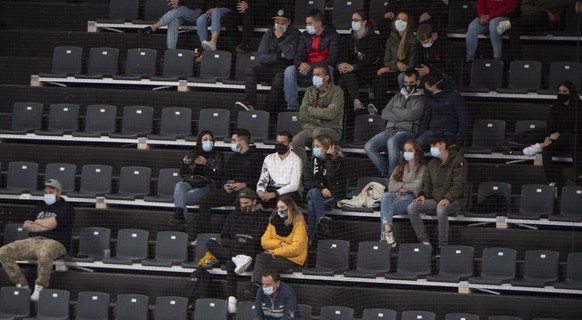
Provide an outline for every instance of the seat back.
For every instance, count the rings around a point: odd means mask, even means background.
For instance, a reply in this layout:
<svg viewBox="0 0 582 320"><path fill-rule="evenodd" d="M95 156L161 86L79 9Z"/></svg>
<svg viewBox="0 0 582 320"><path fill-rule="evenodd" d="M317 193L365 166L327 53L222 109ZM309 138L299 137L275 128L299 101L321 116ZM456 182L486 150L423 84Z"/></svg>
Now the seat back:
<svg viewBox="0 0 582 320"><path fill-rule="evenodd" d="M519 213L525 215L540 215L544 216L553 214L554 210L554 187L542 184L526 184L522 186Z"/></svg>
<svg viewBox="0 0 582 320"><path fill-rule="evenodd" d="M147 230L135 229L120 229L117 234L116 253L117 258L143 259L147 258L148 254L148 247L149 233Z"/></svg>
<svg viewBox="0 0 582 320"><path fill-rule="evenodd" d="M50 109L49 120L47 129L48 131L69 132L77 131L79 127L79 110L80 108L78 104L73 104L63 103L61 104L51 104Z"/></svg>
<svg viewBox="0 0 582 320"><path fill-rule="evenodd" d="M7 181L6 189L25 191L29 191L37 189L38 171L38 163L32 162L10 162L8 166Z"/></svg>
<svg viewBox="0 0 582 320"><path fill-rule="evenodd" d="M30 298L31 292L29 288L7 287L9 286L0 288L0 313L1 313L14 318L23 318L29 316L30 312Z"/></svg>
<svg viewBox="0 0 582 320"><path fill-rule="evenodd" d="M412 310L408 310L410 311L403 311L401 316L401 320L420 320L418 319L427 320L436 320L436 314L432 312L424 311Z"/></svg>
<svg viewBox="0 0 582 320"><path fill-rule="evenodd" d="M139 0L109 0L109 18L112 19L129 20L137 18L139 13L138 8L139 10Z"/></svg>
<svg viewBox="0 0 582 320"><path fill-rule="evenodd" d="M214 51L203 51L200 69L200 78L215 78L219 81L223 79L228 79L230 76L230 71L232 56L231 52L225 51L218 50Z"/></svg>
<svg viewBox="0 0 582 320"><path fill-rule="evenodd" d="M490 90L495 90L502 86L503 62L501 61L489 59L477 59L472 62L471 70L470 83L470 88L487 88Z"/></svg>
<svg viewBox="0 0 582 320"><path fill-rule="evenodd" d="M188 299L183 297L173 296L158 296L156 299L156 303L154 311L154 320L188 320Z"/></svg>
<svg viewBox="0 0 582 320"><path fill-rule="evenodd" d="M497 148L503 144L505 140L505 130L506 124L504 120L490 119L476 119L473 125L472 144L472 148L488 148L493 149Z"/></svg>
<svg viewBox="0 0 582 320"><path fill-rule="evenodd" d="M117 107L112 105L89 105L86 110L85 125L85 132L90 133L95 133L106 134L115 132L116 128L117 111Z"/></svg>
<svg viewBox="0 0 582 320"><path fill-rule="evenodd" d="M567 261L566 280L573 281L582 282L582 252L570 252L568 255Z"/></svg>
<svg viewBox="0 0 582 320"><path fill-rule="evenodd" d="M138 197L146 195L150 193L151 170L150 168L137 166L129 166L127 167L122 167L121 169L119 191L118 193L122 195L130 195Z"/></svg>
<svg viewBox="0 0 582 320"><path fill-rule="evenodd" d="M370 1L369 10L369 19L374 21L378 23L384 19L384 15L387 11L389 3L389 1L387 0L372 0Z"/></svg>
<svg viewBox="0 0 582 320"><path fill-rule="evenodd" d="M366 241L358 243L357 264L357 270L361 272L365 272L386 273L390 271L391 246L386 243L374 241Z"/></svg>
<svg viewBox="0 0 582 320"><path fill-rule="evenodd" d="M134 294L119 294L116 299L117 303L115 309L115 319L120 320L139 320L148 319L148 309L149 297L144 295Z"/></svg>
<svg viewBox="0 0 582 320"><path fill-rule="evenodd" d="M39 103L31 102L15 102L13 108L11 129L15 131L32 131L41 129L42 125L42 120L43 104Z"/></svg>
<svg viewBox="0 0 582 320"><path fill-rule="evenodd" d="M308 13L312 10L317 9L324 13L325 7L325 0L295 0L295 18L293 22L297 28L305 28L306 25L305 20Z"/></svg>
<svg viewBox="0 0 582 320"><path fill-rule="evenodd" d="M504 278L505 279L511 280L515 278L516 268L517 251L515 249L496 247L483 248L482 256L481 271L481 276L486 277Z"/></svg>
<svg viewBox="0 0 582 320"><path fill-rule="evenodd" d="M356 11L364 8L364 4L363 0L334 0L333 3L332 22L336 29L343 30L349 30L351 27L352 17L352 13Z"/></svg>
<svg viewBox="0 0 582 320"><path fill-rule="evenodd" d="M547 282L553 282L558 280L559 258L559 252L548 250L527 250L525 254L524 269L524 279L530 279Z"/></svg>
<svg viewBox="0 0 582 320"><path fill-rule="evenodd" d="M199 133L205 130L210 130L213 134L216 140L224 139L229 136L230 130L230 111L225 109L219 109L209 108L200 110L199 116L198 127L198 133Z"/></svg>
<svg viewBox="0 0 582 320"><path fill-rule="evenodd" d="M294 111L287 111L283 112L279 112L277 122L277 132L286 131L290 132L294 136L303 130L303 124L299 117L299 113Z"/></svg>
<svg viewBox="0 0 582 320"><path fill-rule="evenodd" d="M151 133L153 128L153 108L148 106L128 106L124 107L122 123L122 134L130 134L145 135Z"/></svg>
<svg viewBox="0 0 582 320"><path fill-rule="evenodd" d="M506 209L500 213L507 213L511 208L511 184L503 182L486 181L488 182L482 182L479 184L478 191L477 203L480 204L487 200L488 197L495 196L499 196L500 201L502 196L505 200L504 205ZM491 208L491 210L496 210L500 208Z"/></svg>
<svg viewBox="0 0 582 320"><path fill-rule="evenodd" d="M377 308L372 308L374 309L367 309L363 310L362 320L396 320L397 318L397 312L393 310Z"/></svg>
<svg viewBox="0 0 582 320"><path fill-rule="evenodd" d="M107 165L95 165L89 164L82 167L80 192L85 193L95 193L99 195L110 193L111 189L112 167Z"/></svg>
<svg viewBox="0 0 582 320"><path fill-rule="evenodd" d="M488 320L522 320L522 318L521 317L505 316L490 316L489 315Z"/></svg>
<svg viewBox="0 0 582 320"><path fill-rule="evenodd" d="M353 144L359 144L364 145L368 140L385 129L386 121L379 115L374 115L364 114L362 115L357 115L355 118Z"/></svg>
<svg viewBox="0 0 582 320"><path fill-rule="evenodd" d="M50 289L43 289L40 293L38 302L37 307L37 319L68 319L69 315L69 308L70 292L66 290Z"/></svg>
<svg viewBox="0 0 582 320"><path fill-rule="evenodd" d="M559 85L562 81L566 80L570 81L574 84L576 88L580 88L582 85L582 64L578 62L572 61L553 61L550 65L550 71L548 85L548 89L557 91Z"/></svg>
<svg viewBox="0 0 582 320"><path fill-rule="evenodd" d="M90 49L87 71L87 74L112 75L118 73L118 63L119 49L115 48L107 47L97 47Z"/></svg>
<svg viewBox="0 0 582 320"><path fill-rule="evenodd" d="M582 186L563 186L562 190L560 206L561 210L561 214L582 216Z"/></svg>
<svg viewBox="0 0 582 320"><path fill-rule="evenodd" d="M159 196L173 196L174 189L176 184L182 180L179 169L173 168L163 168L165 169L160 169L158 177L157 194Z"/></svg>
<svg viewBox="0 0 582 320"><path fill-rule="evenodd" d="M469 246L453 245L450 245L441 247L441 257L439 261L439 274L455 275L462 279L467 278L473 275L473 268L474 248Z"/></svg>
<svg viewBox="0 0 582 320"><path fill-rule="evenodd" d="M174 49L169 49L165 51L163 67L163 71L162 73L164 77L173 77L186 78L192 76L193 70L194 52L190 50ZM154 1L160 1L158 0L151 0Z"/></svg>
<svg viewBox="0 0 582 320"><path fill-rule="evenodd" d="M110 250L111 231L109 228L97 227L86 227L80 229L79 247L78 256L87 256L91 258L99 259L103 258L104 254L104 250Z"/></svg>
<svg viewBox="0 0 582 320"><path fill-rule="evenodd" d="M320 320L354 320L354 312L353 308L341 306L323 306L320 310Z"/></svg>
<svg viewBox="0 0 582 320"><path fill-rule="evenodd" d="M345 240L329 239L331 240L319 240L317 247L316 268L329 269L337 272L346 271L349 267L349 249L350 243Z"/></svg>
<svg viewBox="0 0 582 320"><path fill-rule="evenodd" d="M298 304L298 308L304 320L311 320L312 318L312 308L310 305L302 304Z"/></svg>
<svg viewBox="0 0 582 320"><path fill-rule="evenodd" d="M542 63L538 61L524 60L515 60L510 63L510 67L508 87L512 89L517 89L536 90L541 88L542 70Z"/></svg>
<svg viewBox="0 0 582 320"><path fill-rule="evenodd" d="M70 191L74 191L76 186L76 165L67 163L48 163L45 168L45 173L44 180L55 179L61 183L62 187L61 193L65 194Z"/></svg>
<svg viewBox="0 0 582 320"><path fill-rule="evenodd" d="M479 320L479 316L474 314L464 313L447 313L445 316L445 320Z"/></svg>
<svg viewBox="0 0 582 320"><path fill-rule="evenodd" d="M131 76L150 76L155 75L156 71L156 64L157 52L155 49L141 48L133 48L127 50L127 57L125 67L125 74Z"/></svg>
<svg viewBox="0 0 582 320"><path fill-rule="evenodd" d="M270 115L268 111L256 110L247 110L243 111L239 111L237 121L237 128L243 128L248 129L251 134L251 138L252 142L256 141L260 141L264 140L268 138L269 124L269 117Z"/></svg>
<svg viewBox="0 0 582 320"><path fill-rule="evenodd" d="M413 273L421 275L430 273L431 259L431 247L417 243L406 243L399 245L399 250L397 266L398 272Z"/></svg>
<svg viewBox="0 0 582 320"><path fill-rule="evenodd" d="M196 242L196 246L195 257L194 261L199 261L203 258L206 253L207 249L206 248L206 243L211 239L216 241L220 243L221 239L221 238L219 233L201 233L197 235Z"/></svg>
<svg viewBox="0 0 582 320"><path fill-rule="evenodd" d="M477 6L476 2L472 1L451 1L448 6L449 13L448 14L448 32L456 32L465 33L468 26L477 15Z"/></svg>
<svg viewBox="0 0 582 320"><path fill-rule="evenodd" d="M195 306L194 317L195 319L216 320L227 320L228 316L227 309L227 301L219 299L202 298L196 300Z"/></svg>
<svg viewBox="0 0 582 320"><path fill-rule="evenodd" d="M162 110L162 113L160 127L160 135L170 135L179 137L183 138L184 137L192 134L192 111L190 108L176 107L167 107Z"/></svg>
<svg viewBox="0 0 582 320"><path fill-rule="evenodd" d="M79 47L73 46L60 46L54 48L53 52L52 65L52 73L57 74L70 75L79 74L82 70L82 61L83 49Z"/></svg>
<svg viewBox="0 0 582 320"><path fill-rule="evenodd" d="M255 305L254 301L239 301L237 305L236 320L251 320L253 316L254 308L255 310Z"/></svg>
<svg viewBox="0 0 582 320"><path fill-rule="evenodd" d="M144 19L150 21L156 21L163 15L168 11L167 1L163 0L145 0L144 9Z"/></svg>
<svg viewBox="0 0 582 320"><path fill-rule="evenodd" d="M247 53L237 53L236 62L236 66L234 79L244 81L245 77L246 69L255 65L256 63L256 53L254 52L251 52Z"/></svg>
<svg viewBox="0 0 582 320"><path fill-rule="evenodd" d="M25 239L28 237L29 231L23 228L23 224L21 223L8 223L4 226L3 239L3 245L5 245L14 241Z"/></svg>
<svg viewBox="0 0 582 320"><path fill-rule="evenodd" d="M165 231L161 231L157 233L155 253L156 259L176 261L177 262L185 261L187 258L187 249L188 235L183 232Z"/></svg>
<svg viewBox="0 0 582 320"><path fill-rule="evenodd" d="M547 126L547 122L546 121L538 120L517 120L515 124L515 134L519 133L524 132L531 130L546 130Z"/></svg>
<svg viewBox="0 0 582 320"><path fill-rule="evenodd" d="M78 293L76 306L75 308L76 312L76 319L108 320L109 315L109 308L110 296L108 293L100 292L87 291L83 291Z"/></svg>

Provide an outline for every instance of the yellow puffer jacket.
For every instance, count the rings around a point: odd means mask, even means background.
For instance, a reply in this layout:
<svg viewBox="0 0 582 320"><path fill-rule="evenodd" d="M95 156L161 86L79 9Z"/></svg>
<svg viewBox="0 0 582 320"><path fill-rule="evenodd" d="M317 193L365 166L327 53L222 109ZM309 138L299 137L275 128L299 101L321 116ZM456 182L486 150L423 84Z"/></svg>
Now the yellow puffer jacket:
<svg viewBox="0 0 582 320"><path fill-rule="evenodd" d="M267 228L261 239L261 244L264 250L273 250L275 257L280 257L285 258L299 265L304 265L307 255L307 246L308 240L305 221L301 221L294 224L292 231L288 236L284 237L278 235L273 224L269 223ZM289 244L283 247L280 246L281 241Z"/></svg>

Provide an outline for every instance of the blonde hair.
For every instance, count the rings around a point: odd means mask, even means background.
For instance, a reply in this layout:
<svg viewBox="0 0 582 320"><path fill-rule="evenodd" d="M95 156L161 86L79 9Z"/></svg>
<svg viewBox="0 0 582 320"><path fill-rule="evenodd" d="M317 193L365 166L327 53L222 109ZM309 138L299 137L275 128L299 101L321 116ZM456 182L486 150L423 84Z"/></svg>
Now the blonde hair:
<svg viewBox="0 0 582 320"><path fill-rule="evenodd" d="M303 214L292 197L285 195L279 197L277 202L280 201L284 203L287 207L288 213L287 218L284 223L287 226L294 225L298 222L302 221L305 222ZM277 214L278 208L275 208L268 221L271 222L272 218Z"/></svg>
<svg viewBox="0 0 582 320"><path fill-rule="evenodd" d="M408 13L404 12L399 12L397 16L392 25L392 35L394 35L399 38L400 38L399 46L397 52L397 58L400 62L406 58L406 40L410 30L412 26L412 22ZM395 26L395 22L400 14L405 14L407 18L407 26L401 38L400 37L400 33L396 30Z"/></svg>

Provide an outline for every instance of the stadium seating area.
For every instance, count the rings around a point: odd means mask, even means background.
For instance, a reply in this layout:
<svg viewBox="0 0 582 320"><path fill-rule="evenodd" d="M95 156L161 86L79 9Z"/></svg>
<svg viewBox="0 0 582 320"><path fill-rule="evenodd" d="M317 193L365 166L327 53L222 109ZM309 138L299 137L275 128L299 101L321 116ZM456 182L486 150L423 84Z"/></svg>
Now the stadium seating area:
<svg viewBox="0 0 582 320"><path fill-rule="evenodd" d="M251 129L254 146L266 155L274 150L274 134L282 128L296 133L301 125L296 112L285 112L283 107L270 110L236 111L233 103L242 99L244 66L254 63L254 54L235 54L233 36L225 33L224 51L205 52L201 63L194 63L195 26L183 25L176 50L165 50L165 31L145 37L136 32L168 10L165 0L28 0L2 2L0 13L0 93L0 226L5 244L28 235L20 226L29 209L42 198L41 184L51 176L61 181L67 200L75 206L76 216L71 254L57 261L49 289L43 290L38 304L30 302L28 289L13 287L4 272L0 270L0 318L37 316L54 319L85 318L89 309L92 319L145 319L250 319L253 304L242 297L251 273L240 276L238 314L228 315L224 298L226 270L212 267L212 299L188 300L189 275L203 253L203 239L216 238L230 207L214 208L207 228L212 234L199 235L195 243L188 234L169 230L168 219L173 212L172 197L181 157L195 145L197 132L208 129L217 136L217 146L229 157L230 129L244 127ZM327 212L332 219L329 233L310 249L307 267L282 274L283 280L294 287L305 319L491 319L552 319L573 320L582 318L579 302L582 294L582 188L570 186L556 190L546 185L539 157L499 150L507 137L525 128L544 127L558 81L570 78L580 90L582 79L577 37L561 24L549 33L522 36L523 61L491 61L487 40L481 38L479 57L469 70L463 70L464 32L474 13L476 1L449 1L450 56L455 60L455 81L469 108L474 127L466 145L477 151L465 154L469 162L470 202L460 214L450 217L450 244L436 257L419 245L406 215L395 217L394 230L400 247L392 248L378 241L379 211L336 209ZM378 116L359 115L340 143L347 158L349 191L359 189L378 173L363 151L363 144L385 124ZM296 15L320 7L344 37L348 37L351 12L357 7L368 6L372 17L383 11L387 1L296 0ZM503 194L508 201L507 211L490 214L475 213L475 205L490 194ZM566 178L572 171L570 155L556 157ZM21 266L28 279L34 279L36 261L21 261ZM430 235L436 233L436 216L422 215ZM252 44L255 48L266 26L256 26ZM259 100L264 100L269 86L259 85ZM294 21L301 28L302 19Z"/></svg>

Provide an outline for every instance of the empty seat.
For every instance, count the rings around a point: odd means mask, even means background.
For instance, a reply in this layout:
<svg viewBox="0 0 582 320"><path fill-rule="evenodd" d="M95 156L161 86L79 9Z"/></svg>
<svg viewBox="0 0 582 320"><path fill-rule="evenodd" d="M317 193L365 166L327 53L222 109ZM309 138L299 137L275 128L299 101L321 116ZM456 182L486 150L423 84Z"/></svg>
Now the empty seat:
<svg viewBox="0 0 582 320"><path fill-rule="evenodd" d="M167 107L162 110L162 114L160 124L160 130L159 134L147 134L148 139L173 141L179 138L183 139L188 136L192 136L192 111L190 108L174 107Z"/></svg>
<svg viewBox="0 0 582 320"><path fill-rule="evenodd" d="M194 52L190 50L169 49L165 51L164 58L163 68L161 76L151 76L149 80L156 81L177 81L180 79L185 79L193 75Z"/></svg>
<svg viewBox="0 0 582 320"><path fill-rule="evenodd" d="M373 308L375 309L366 309L363 311L362 320L396 320L397 318L397 312L393 310L377 308Z"/></svg>
<svg viewBox="0 0 582 320"><path fill-rule="evenodd" d="M136 294L121 294L117 295L115 311L115 320L139 320L148 319L148 309L149 297L144 295Z"/></svg>
<svg viewBox="0 0 582 320"><path fill-rule="evenodd" d="M151 169L146 167L134 166L121 167L119 188L117 193L110 194L112 193L105 194L105 198L109 199L126 200L134 200L141 197L142 198L150 192Z"/></svg>
<svg viewBox="0 0 582 320"><path fill-rule="evenodd" d="M75 184L76 176L76 165L67 163L48 163L45 168L44 181L51 179L57 179L61 184L62 188L61 193L65 195L70 192L75 190L76 182ZM33 190L30 194L40 196L44 194L44 189L40 190Z"/></svg>
<svg viewBox="0 0 582 320"><path fill-rule="evenodd" d="M431 247L417 243L408 243L404 244L400 244L399 249L397 267L397 272L384 274L386 279L411 280L416 280L420 277L428 275L431 271Z"/></svg>
<svg viewBox="0 0 582 320"><path fill-rule="evenodd" d="M104 250L110 250L111 231L109 228L97 227L87 227L81 229L79 233L79 249L77 255L71 258L73 261L86 262L92 262L96 260L101 260L104 256Z"/></svg>
<svg viewBox="0 0 582 320"><path fill-rule="evenodd" d="M511 208L511 184L503 182L488 181L488 182L480 182L478 189L477 206L466 212L463 214L468 217L495 217L499 214L506 214Z"/></svg>
<svg viewBox="0 0 582 320"><path fill-rule="evenodd" d="M162 231L158 232L155 247L155 259L147 259L142 261L142 265L147 266L151 266L170 267L175 264L179 264L187 259L187 253L188 235L183 232Z"/></svg>
<svg viewBox="0 0 582 320"><path fill-rule="evenodd" d="M515 274L517 254L516 250L508 248L492 247L483 249L481 264L481 274L477 277L471 277L468 279L469 283L485 284L500 285L509 282L515 278Z"/></svg>
<svg viewBox="0 0 582 320"><path fill-rule="evenodd" d="M102 292L86 291L82 291L78 293L76 307L75 306L76 313L75 311L76 316L75 320L108 320L109 316L109 310L110 294Z"/></svg>
<svg viewBox="0 0 582 320"><path fill-rule="evenodd" d="M389 2L385 0L371 0L369 6L368 16L370 20L374 21L377 24L381 22L384 18L384 14L386 13L388 8Z"/></svg>
<svg viewBox="0 0 582 320"><path fill-rule="evenodd" d="M477 59L472 62L471 67L470 83L469 88L460 88L461 91L488 92L495 90L500 87L502 83L503 67L503 62L501 61L489 59Z"/></svg>
<svg viewBox="0 0 582 320"><path fill-rule="evenodd" d="M540 287L543 287L558 280L558 264L559 252L548 250L528 250L525 254L524 271L523 278L516 280L512 280L511 284L515 286Z"/></svg>
<svg viewBox="0 0 582 320"><path fill-rule="evenodd" d="M254 309L255 311L255 302L253 301L238 301L237 305L237 309L236 316L235 320L252 320Z"/></svg>
<svg viewBox="0 0 582 320"><path fill-rule="evenodd" d="M514 219L522 219L539 220L543 216L548 216L554 213L554 197L555 187L542 184L527 184L522 185L520 203L519 211L516 213L509 213L507 217Z"/></svg>
<svg viewBox="0 0 582 320"><path fill-rule="evenodd" d="M0 288L0 318L6 319L17 318L21 318L29 316L30 312L30 298L31 292L29 288L5 287Z"/></svg>
<svg viewBox="0 0 582 320"><path fill-rule="evenodd" d="M167 168L163 169L160 169L158 177L157 190L156 195L148 195L144 196L144 201L155 202L162 202L169 203L173 202L173 196L175 185L182 180L180 173L180 169L174 168Z"/></svg>
<svg viewBox="0 0 582 320"><path fill-rule="evenodd" d="M312 318L312 308L310 305L302 304L298 304L298 308L304 320L311 320Z"/></svg>
<svg viewBox="0 0 582 320"><path fill-rule="evenodd" d="M532 130L536 130L545 131L547 128L547 122L542 120L520 120L515 122L515 134Z"/></svg>
<svg viewBox="0 0 582 320"><path fill-rule="evenodd" d="M199 233L196 237L195 256L193 262L183 262L181 267L188 268L198 268L198 262L203 258L207 251L206 247L206 243L211 239L217 241L219 244L221 240L220 234L216 233Z"/></svg>
<svg viewBox="0 0 582 320"><path fill-rule="evenodd" d="M495 151L505 142L505 130L506 124L504 120L492 119L478 119L473 123L472 142L471 147L463 149L467 153L491 153Z"/></svg>
<svg viewBox="0 0 582 320"><path fill-rule="evenodd" d="M39 76L44 77L65 78L68 76L72 76L81 72L82 68L82 61L83 49L79 47L71 46L60 46L54 48L53 52L52 65L52 71L49 73L39 73Z"/></svg>
<svg viewBox="0 0 582 320"><path fill-rule="evenodd" d="M568 255L566 270L566 276L564 281L560 282L556 282L554 285L555 288L565 289L569 289L582 290L582 252L570 252Z"/></svg>
<svg viewBox="0 0 582 320"><path fill-rule="evenodd" d="M530 91L535 91L541 88L542 70L542 63L538 61L522 60L515 60L510 63L509 79L507 88L497 88L497 92L502 93L526 94Z"/></svg>
<svg viewBox="0 0 582 320"><path fill-rule="evenodd" d="M235 74L233 79L222 79L223 84L238 84L245 85L245 77L246 69L255 65L256 63L256 52L250 52L248 53L237 53L236 62L236 67Z"/></svg>
<svg viewBox="0 0 582 320"><path fill-rule="evenodd" d="M202 298L197 299L195 304L194 319L217 320L228 320L227 306L227 302L224 300L218 299Z"/></svg>
<svg viewBox="0 0 582 320"><path fill-rule="evenodd" d="M82 168L80 184L80 190L77 192L69 192L66 196L72 197L89 198L93 198L104 195L111 192L112 167L107 165L88 164L83 166Z"/></svg>
<svg viewBox="0 0 582 320"><path fill-rule="evenodd" d="M215 83L224 79L228 79L230 76L230 71L232 55L230 52L217 50L218 51L203 51L201 56L200 73L198 77L189 77L188 81L194 82Z"/></svg>
<svg viewBox="0 0 582 320"><path fill-rule="evenodd" d="M155 49L139 48L134 48L129 50L128 48L124 74L114 74L111 78L118 80L140 80L143 78L155 75L156 71L156 64L157 52Z"/></svg>
<svg viewBox="0 0 582 320"><path fill-rule="evenodd" d="M550 65L550 69L548 85L547 89L538 90L538 94L548 94L555 95L557 92L558 86L562 81L566 80L570 81L574 84L576 88L580 88L582 84L582 66L579 62L571 61L552 61Z"/></svg>
<svg viewBox="0 0 582 320"><path fill-rule="evenodd" d="M149 231L138 229L120 229L117 234L116 251L116 255L113 257L103 257L103 263L120 264L130 265L134 263L138 263L142 260L148 258L148 251Z"/></svg>
<svg viewBox="0 0 582 320"><path fill-rule="evenodd" d="M549 221L559 221L582 222L582 186L564 186L562 190L560 202L560 214L553 214L549 216Z"/></svg>
<svg viewBox="0 0 582 320"><path fill-rule="evenodd" d="M363 148L364 144L371 138L377 134L385 130L386 121L379 115L372 115L367 114L363 115L358 115L355 117L354 130L354 137L352 141L347 143L342 143L342 147L347 148Z"/></svg>
<svg viewBox="0 0 582 320"><path fill-rule="evenodd" d="M325 0L296 0L295 3L294 13L296 18L293 20L293 24L298 28L305 28L306 24L305 19L310 11L316 9L324 13L325 7Z"/></svg>
<svg viewBox="0 0 582 320"><path fill-rule="evenodd" d="M153 128L153 108L148 106L125 106L123 112L122 127L120 133L109 133L110 138L134 139L140 136L144 136L151 133Z"/></svg>
<svg viewBox="0 0 582 320"><path fill-rule="evenodd" d="M360 242L358 247L357 260L357 269L344 272L344 276L351 277L374 278L380 275L382 275L390 271L391 246L387 243L372 241Z"/></svg>
<svg viewBox="0 0 582 320"><path fill-rule="evenodd" d="M266 111L256 110L248 110L244 111L239 111L237 121L237 128L244 128L250 130L252 142L257 141L262 141L268 138L269 126L269 118L270 114Z"/></svg>
<svg viewBox="0 0 582 320"><path fill-rule="evenodd" d="M23 228L23 224L21 223L8 223L4 226L3 239L3 245L5 245L14 241L25 239L28 237L29 231Z"/></svg>
<svg viewBox="0 0 582 320"><path fill-rule="evenodd" d="M166 13L169 9L167 2L158 0L145 0L143 12L144 16L144 20L134 20L134 23L152 24L158 21L159 18Z"/></svg>
<svg viewBox="0 0 582 320"><path fill-rule="evenodd" d="M432 312L424 311L411 310L407 311L403 311L401 316L401 320L436 320L436 314Z"/></svg>
<svg viewBox="0 0 582 320"><path fill-rule="evenodd" d="M115 48L107 47L98 47L90 49L87 72L83 74L76 74L74 77L84 79L84 78L95 79L100 79L107 76L111 76L118 73L118 63L119 49Z"/></svg>
<svg viewBox="0 0 582 320"><path fill-rule="evenodd" d="M78 130L79 126L79 105L77 104L61 103L63 104L51 104L47 130L36 130L35 133L41 135L63 135L66 133L71 133Z"/></svg>
<svg viewBox="0 0 582 320"><path fill-rule="evenodd" d="M521 320L523 319L519 317L507 316L490 316L489 315L488 320Z"/></svg>
<svg viewBox="0 0 582 320"><path fill-rule="evenodd" d="M213 134L216 140L225 139L223 138L229 137L230 129L230 111L225 109L208 108L200 110L198 121L198 133L199 133L205 130L210 130ZM196 141L196 136L189 139L187 138L188 141Z"/></svg>
<svg viewBox="0 0 582 320"><path fill-rule="evenodd" d="M160 296L156 298L156 302L154 312L154 320L188 320L188 299L183 297L171 296Z"/></svg>
<svg viewBox="0 0 582 320"><path fill-rule="evenodd" d="M69 320L69 305L70 295L69 291L65 290L53 289L48 289L44 288L40 293L39 298L37 305L37 312L36 319Z"/></svg>
<svg viewBox="0 0 582 320"><path fill-rule="evenodd" d="M332 21L333 25L340 30L347 30L351 29L352 15L356 10L360 10L364 8L364 0L334 0L333 2Z"/></svg>
<svg viewBox="0 0 582 320"><path fill-rule="evenodd" d="M98 137L114 133L116 129L117 113L117 107L112 105L89 105L86 110L85 123L85 127L83 131L76 131L72 133L73 136L78 137Z"/></svg>
<svg viewBox="0 0 582 320"><path fill-rule="evenodd" d="M350 243L345 240L319 240L317 246L316 264L314 268L303 268L303 274L308 275L333 276L337 273L341 273L349 269L349 249Z"/></svg>
<svg viewBox="0 0 582 320"><path fill-rule="evenodd" d="M454 282L458 282L466 279L473 275L473 268L474 248L469 246L455 245L448 245L441 248L441 256L439 260L439 269L437 274L427 276L427 281Z"/></svg>
<svg viewBox="0 0 582 320"><path fill-rule="evenodd" d="M16 195L30 192L37 189L38 169L38 163L32 162L10 162L8 166L7 181L6 188L1 188L0 193Z"/></svg>
<svg viewBox="0 0 582 320"><path fill-rule="evenodd" d="M341 306L323 306L320 311L320 320L354 320L354 312L353 308Z"/></svg>
<svg viewBox="0 0 582 320"><path fill-rule="evenodd" d="M445 316L445 320L479 320L479 316L474 314L466 313L447 313Z"/></svg>
<svg viewBox="0 0 582 320"><path fill-rule="evenodd" d="M108 19L95 19L99 23L122 23L126 20L131 20L137 18L139 13L139 0L109 0L109 14Z"/></svg>
<svg viewBox="0 0 582 320"><path fill-rule="evenodd" d="M31 102L16 102L13 107L11 128L6 130L0 130L0 133L11 134L25 134L28 132L33 132L41 129L42 125L42 120L43 104L39 103Z"/></svg>
<svg viewBox="0 0 582 320"><path fill-rule="evenodd" d="M301 119L300 121L299 113L294 111L288 111L284 112L279 112L277 120L277 132L288 131L294 136L303 130L303 125ZM276 136L275 139L267 139L263 141L264 144L269 145L275 145L276 141Z"/></svg>
<svg viewBox="0 0 582 320"><path fill-rule="evenodd" d="M468 26L477 15L477 5L475 1L451 1L448 5L448 32L466 33Z"/></svg>

